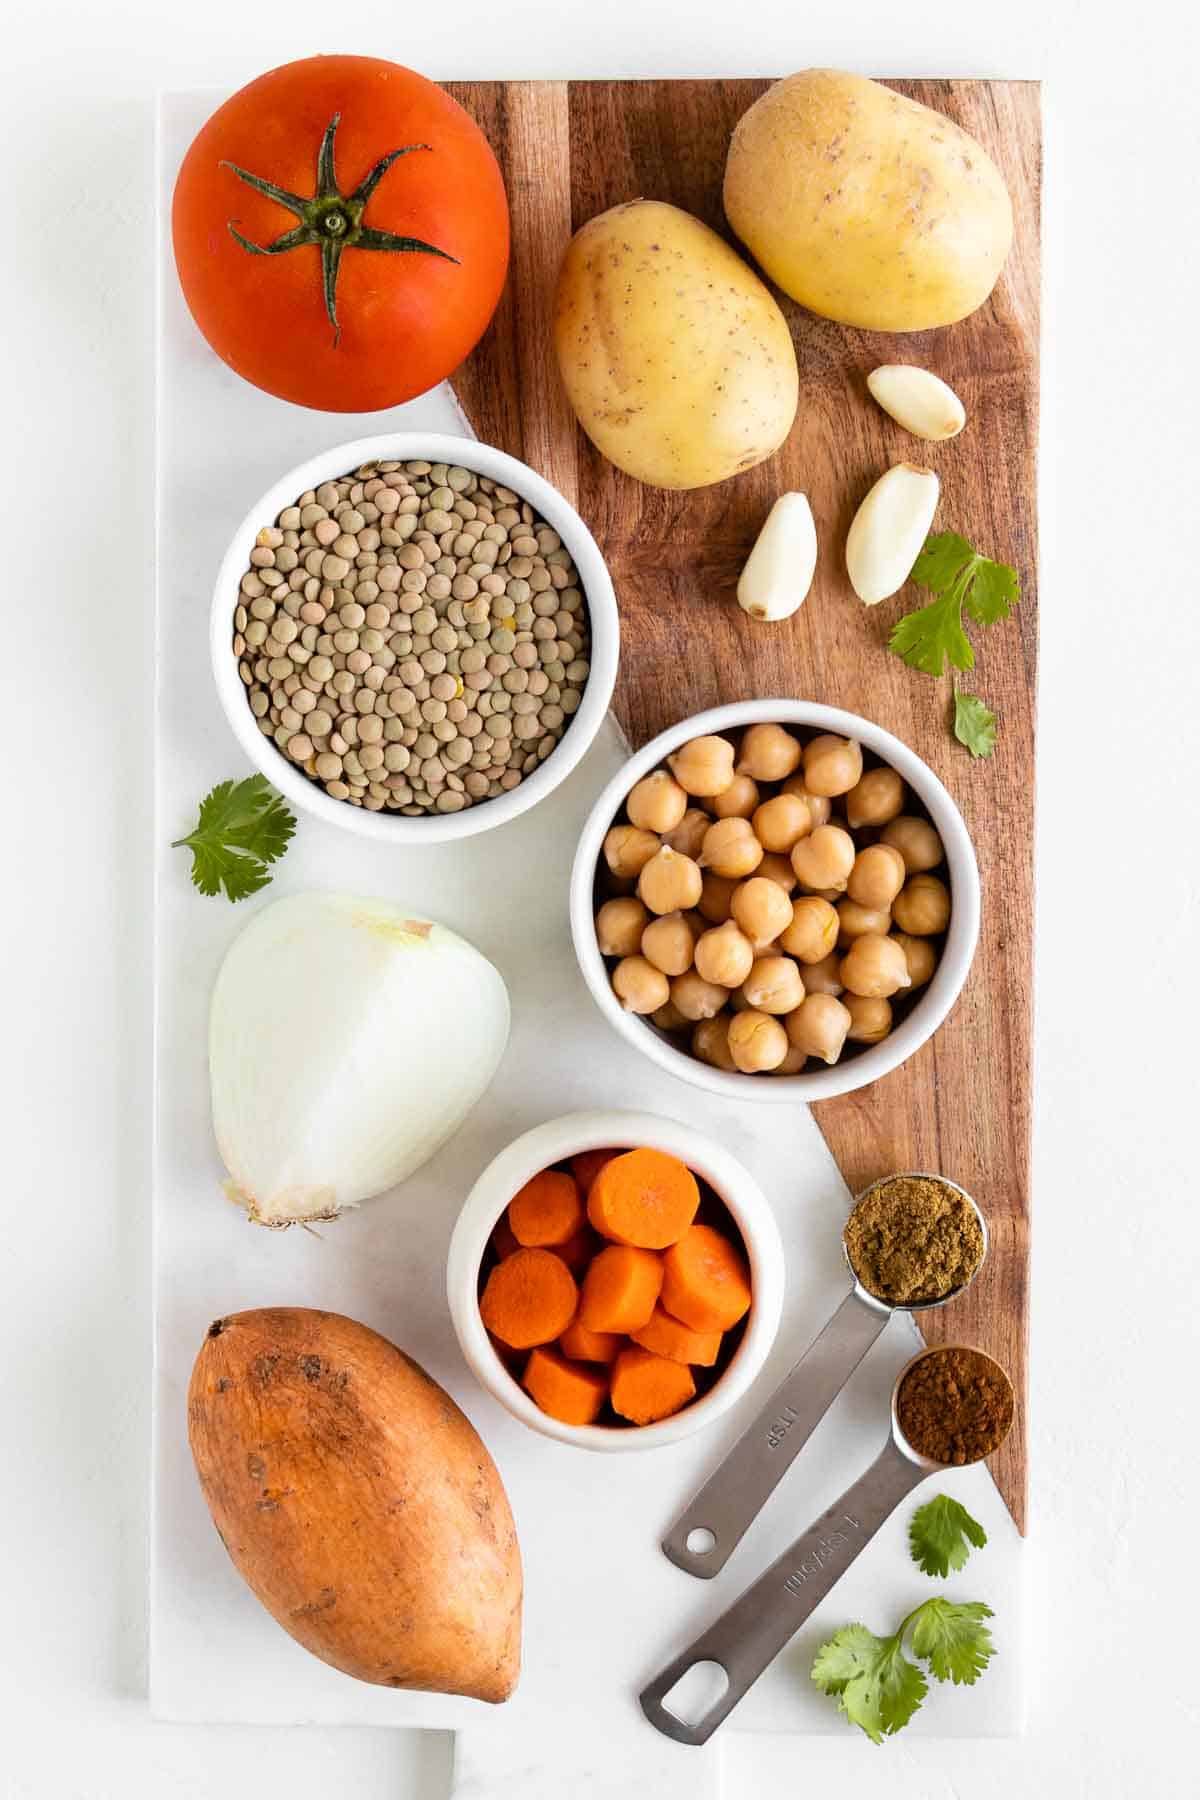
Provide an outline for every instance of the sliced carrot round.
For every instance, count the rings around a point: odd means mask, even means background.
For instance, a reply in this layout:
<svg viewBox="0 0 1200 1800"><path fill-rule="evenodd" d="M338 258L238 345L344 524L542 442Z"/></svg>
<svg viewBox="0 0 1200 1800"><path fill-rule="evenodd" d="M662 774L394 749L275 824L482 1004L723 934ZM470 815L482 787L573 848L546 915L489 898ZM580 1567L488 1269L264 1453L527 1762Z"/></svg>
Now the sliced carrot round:
<svg viewBox="0 0 1200 1800"><path fill-rule="evenodd" d="M523 1246L553 1248L567 1243L586 1223L582 1199L573 1176L555 1169L547 1169L532 1177L509 1202L508 1220L515 1237Z"/></svg>
<svg viewBox="0 0 1200 1800"><path fill-rule="evenodd" d="M650 1250L614 1244L601 1251L593 1260L584 1276L579 1312L579 1321L593 1331L627 1333L645 1324L653 1311L663 1279L662 1259Z"/></svg>
<svg viewBox="0 0 1200 1800"><path fill-rule="evenodd" d="M581 1230L577 1232L565 1243L554 1247L556 1252L576 1277L580 1277L593 1258L603 1246L603 1242L591 1228L585 1224Z"/></svg>
<svg viewBox="0 0 1200 1800"><path fill-rule="evenodd" d="M559 1344L563 1354L572 1360L610 1364L614 1361L623 1345L623 1334L592 1331L585 1326L576 1318L561 1336Z"/></svg>
<svg viewBox="0 0 1200 1800"><path fill-rule="evenodd" d="M621 1351L613 1368L610 1395L614 1411L635 1424L644 1425L672 1415L689 1402L696 1394L695 1382L688 1367L638 1346L633 1346Z"/></svg>
<svg viewBox="0 0 1200 1800"><path fill-rule="evenodd" d="M741 1319L750 1307L752 1297L748 1265L740 1250L713 1227L696 1223L663 1254L664 1273L661 1297L663 1309L695 1331L705 1332L727 1330Z"/></svg>
<svg viewBox="0 0 1200 1800"><path fill-rule="evenodd" d="M570 1158L572 1171L583 1195L588 1196L596 1176L606 1163L610 1161L619 1153L612 1149L599 1149L580 1152Z"/></svg>
<svg viewBox="0 0 1200 1800"><path fill-rule="evenodd" d="M647 1323L630 1334L635 1343L656 1354L680 1363L708 1367L714 1365L720 1352L722 1337L721 1331L701 1332L693 1330L671 1315L658 1304Z"/></svg>
<svg viewBox="0 0 1200 1800"><path fill-rule="evenodd" d="M570 1323L576 1311L578 1292L575 1280L561 1258L548 1249L522 1247L491 1269L480 1302L480 1313L487 1329L512 1348L525 1349L557 1340Z"/></svg>
<svg viewBox="0 0 1200 1800"><path fill-rule="evenodd" d="M583 1425L592 1423L601 1411L608 1394L608 1376L606 1371L569 1362L552 1349L534 1348L530 1354L523 1377L523 1385L543 1412L567 1424Z"/></svg>
<svg viewBox="0 0 1200 1800"><path fill-rule="evenodd" d="M588 1216L594 1228L615 1242L651 1249L663 1249L677 1241L693 1222L701 1198L694 1175L680 1159L657 1149L640 1147L614 1157L599 1170L588 1195Z"/></svg>

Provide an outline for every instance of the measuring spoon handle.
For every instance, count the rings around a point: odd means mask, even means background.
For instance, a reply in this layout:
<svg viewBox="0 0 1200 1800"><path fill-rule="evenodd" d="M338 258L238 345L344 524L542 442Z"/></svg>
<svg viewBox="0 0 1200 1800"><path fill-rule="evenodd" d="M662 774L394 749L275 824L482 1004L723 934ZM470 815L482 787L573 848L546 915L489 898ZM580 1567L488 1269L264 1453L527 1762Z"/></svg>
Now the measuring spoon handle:
<svg viewBox="0 0 1200 1800"><path fill-rule="evenodd" d="M863 1300L853 1288L822 1330L664 1537L661 1546L668 1559L690 1574L706 1579L718 1574L850 1376L888 1321L889 1313ZM688 1549L688 1536L697 1531L711 1534L714 1541L706 1551Z"/></svg>
<svg viewBox="0 0 1200 1800"><path fill-rule="evenodd" d="M855 1560L897 1505L930 1472L906 1458L891 1439L871 1467L790 1546L743 1595L645 1688L638 1698L646 1717L657 1730L681 1744L703 1745ZM700 1662L718 1663L729 1680L724 1692L697 1721L686 1722L664 1706L664 1700L689 1669Z"/></svg>

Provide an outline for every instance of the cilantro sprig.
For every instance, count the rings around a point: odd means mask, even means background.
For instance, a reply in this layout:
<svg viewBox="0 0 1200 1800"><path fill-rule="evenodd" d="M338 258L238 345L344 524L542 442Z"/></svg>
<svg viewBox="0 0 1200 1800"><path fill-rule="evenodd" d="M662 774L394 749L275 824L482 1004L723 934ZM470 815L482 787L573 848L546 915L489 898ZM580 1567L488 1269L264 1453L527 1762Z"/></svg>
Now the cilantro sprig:
<svg viewBox="0 0 1200 1800"><path fill-rule="evenodd" d="M954 713L953 730L955 738L976 758L986 758L991 756L995 748L997 733L996 715L977 697L956 688L954 696Z"/></svg>
<svg viewBox="0 0 1200 1800"><path fill-rule="evenodd" d="M842 1627L817 1651L810 1677L821 1692L838 1699L839 1709L876 1744L903 1728L920 1708L929 1690L929 1680L972 1686L989 1665L996 1648L985 1621L994 1615L984 1602L957 1603L936 1595L909 1612L892 1636L879 1637L859 1622ZM943 1577L964 1567L972 1547L985 1547L986 1532L958 1501L940 1494L915 1510L908 1529L911 1558L927 1575Z"/></svg>
<svg viewBox="0 0 1200 1800"><path fill-rule="evenodd" d="M987 1542L986 1531L959 1502L941 1493L915 1510L909 1526L909 1541L912 1558L925 1574L942 1579L964 1567L970 1554L970 1547L983 1548Z"/></svg>
<svg viewBox="0 0 1200 1800"><path fill-rule="evenodd" d="M974 653L963 624L963 617L985 627L1008 617L1021 596L1016 570L979 554L959 533L945 532L928 537L909 578L935 595L933 603L903 616L893 628L888 647L911 667L938 678L944 674L947 662L959 671L974 668Z"/></svg>
<svg viewBox="0 0 1200 1800"><path fill-rule="evenodd" d="M877 1745L907 1724L922 1705L930 1686L925 1669L935 1681L972 1686L988 1666L995 1648L985 1620L994 1616L984 1602L955 1603L936 1595L909 1613L892 1636L879 1637L857 1622L843 1627L816 1653L810 1678L824 1694L838 1697L839 1709ZM904 1653L906 1636L912 1657Z"/></svg>
<svg viewBox="0 0 1200 1800"><path fill-rule="evenodd" d="M230 779L215 786L200 805L197 825L190 834L174 841L171 847L188 847L192 853L191 880L200 893L212 896L223 891L230 902L240 901L265 887L272 880L270 866L283 855L295 831L296 819L284 801L260 773L236 782Z"/></svg>

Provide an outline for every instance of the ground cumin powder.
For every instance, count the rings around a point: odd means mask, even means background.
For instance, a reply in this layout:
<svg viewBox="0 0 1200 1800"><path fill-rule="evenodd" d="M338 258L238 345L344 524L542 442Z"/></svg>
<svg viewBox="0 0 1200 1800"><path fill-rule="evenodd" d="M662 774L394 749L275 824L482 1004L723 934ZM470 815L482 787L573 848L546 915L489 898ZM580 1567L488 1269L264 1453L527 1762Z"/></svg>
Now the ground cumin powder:
<svg viewBox="0 0 1200 1800"><path fill-rule="evenodd" d="M984 1253L984 1238L976 1211L961 1192L934 1176L899 1174L873 1186L853 1209L844 1232L846 1250L856 1277L870 1293L892 1305L907 1306L941 1299L966 1283L978 1268Z"/></svg>
<svg viewBox="0 0 1200 1800"><path fill-rule="evenodd" d="M1015 1416L1013 1387L1005 1371L983 1352L958 1346L933 1350L916 1361L900 1385L896 1403L897 1421L910 1446L918 1453L944 1465L972 1464L991 1454L1007 1436Z"/></svg>

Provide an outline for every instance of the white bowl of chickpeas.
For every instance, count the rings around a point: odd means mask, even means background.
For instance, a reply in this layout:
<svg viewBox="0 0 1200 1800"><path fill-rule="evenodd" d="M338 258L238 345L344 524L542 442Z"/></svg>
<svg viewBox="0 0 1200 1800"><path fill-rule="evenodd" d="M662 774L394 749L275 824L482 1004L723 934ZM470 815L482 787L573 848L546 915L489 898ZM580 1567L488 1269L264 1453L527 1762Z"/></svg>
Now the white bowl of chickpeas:
<svg viewBox="0 0 1200 1800"><path fill-rule="evenodd" d="M394 433L338 445L286 473L252 506L231 540L217 577L211 611L210 650L220 703L240 745L265 776L300 808L377 841L409 845L470 836L518 816L559 784L591 745L608 708L618 664L619 629L615 597L604 559L581 517L551 485L521 462L481 442L434 434Z"/></svg>
<svg viewBox="0 0 1200 1800"><path fill-rule="evenodd" d="M979 873L965 823L942 783L916 754L885 730L855 715L815 703L767 698L715 708L668 729L634 755L599 797L582 834L572 873L570 905L576 956L597 1004L627 1041L674 1074L712 1092L769 1100L819 1100L865 1087L902 1063L933 1035L962 990L977 944L980 909Z"/></svg>

